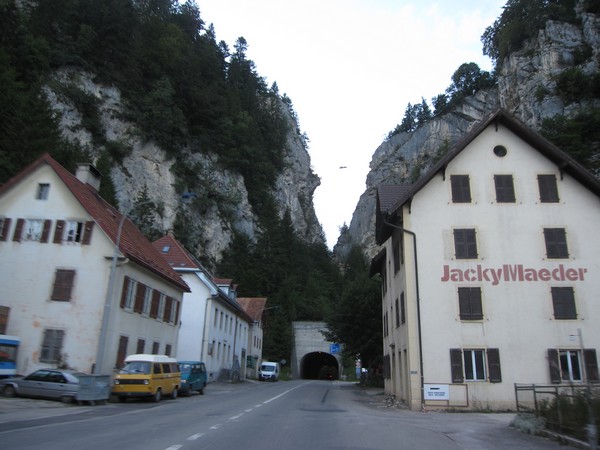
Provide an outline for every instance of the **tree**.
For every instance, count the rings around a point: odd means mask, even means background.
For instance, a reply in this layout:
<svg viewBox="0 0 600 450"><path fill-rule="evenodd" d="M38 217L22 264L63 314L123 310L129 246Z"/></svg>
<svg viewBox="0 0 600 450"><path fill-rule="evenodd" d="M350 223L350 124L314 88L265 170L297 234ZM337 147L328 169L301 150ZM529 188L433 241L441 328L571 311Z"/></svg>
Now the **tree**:
<svg viewBox="0 0 600 450"><path fill-rule="evenodd" d="M327 339L344 345L345 352L354 355L359 355L365 364L370 367L374 366L376 362L381 360L383 352L381 297L380 282L368 276L368 265L365 257L360 247L354 246L345 261L342 294L339 303L335 305L332 313L327 319L328 328Z"/></svg>

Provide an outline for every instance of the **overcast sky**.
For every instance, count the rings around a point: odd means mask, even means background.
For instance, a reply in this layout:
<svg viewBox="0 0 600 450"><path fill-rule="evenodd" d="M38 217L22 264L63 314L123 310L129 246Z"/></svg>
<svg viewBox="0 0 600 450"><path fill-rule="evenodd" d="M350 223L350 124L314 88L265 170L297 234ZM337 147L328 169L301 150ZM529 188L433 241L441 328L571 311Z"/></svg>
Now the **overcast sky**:
<svg viewBox="0 0 600 450"><path fill-rule="evenodd" d="M475 61L483 70L491 70L491 61L482 54L481 34L500 16L505 0L196 0L203 20L208 24L214 23L217 41L224 40L232 50L237 37L243 36L248 43L247 58L255 62L257 73L269 83L277 82L280 94L288 94L299 119L300 128L309 138L309 150L313 170L322 180L315 193L314 200L317 216L323 227L330 249L336 243L342 224L350 225L353 213L360 196L366 189L366 180L372 155L388 134L402 120L407 104L420 103L422 97L431 104L431 98L443 92L452 83L451 76L462 63Z"/></svg>

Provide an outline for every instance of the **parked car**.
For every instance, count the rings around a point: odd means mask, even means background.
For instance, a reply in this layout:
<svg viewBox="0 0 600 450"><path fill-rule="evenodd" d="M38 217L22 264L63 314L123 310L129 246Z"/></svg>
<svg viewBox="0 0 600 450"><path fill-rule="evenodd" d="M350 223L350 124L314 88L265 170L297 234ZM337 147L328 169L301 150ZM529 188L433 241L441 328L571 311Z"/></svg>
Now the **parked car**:
<svg viewBox="0 0 600 450"><path fill-rule="evenodd" d="M204 363L199 361L178 361L181 372L181 385L179 389L179 395L190 396L192 391L197 391L202 395L207 384L207 371Z"/></svg>
<svg viewBox="0 0 600 450"><path fill-rule="evenodd" d="M79 381L78 377L86 374L69 370L49 369L40 369L24 377L17 377L0 380L0 393L6 397L13 397L17 396L37 398L59 399L66 403L74 402L79 386Z"/></svg>
<svg viewBox="0 0 600 450"><path fill-rule="evenodd" d="M126 357L124 366L113 379L112 394L124 403L129 398L148 398L158 403L165 395L176 400L181 382L181 374L177 360L166 355L142 354L134 354Z"/></svg>

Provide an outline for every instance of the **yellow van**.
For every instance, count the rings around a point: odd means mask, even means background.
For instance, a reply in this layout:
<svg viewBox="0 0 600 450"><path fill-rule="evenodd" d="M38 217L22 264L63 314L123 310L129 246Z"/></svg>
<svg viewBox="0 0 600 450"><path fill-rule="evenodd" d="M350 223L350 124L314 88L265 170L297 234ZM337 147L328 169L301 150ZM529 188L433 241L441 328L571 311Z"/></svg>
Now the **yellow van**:
<svg viewBox="0 0 600 450"><path fill-rule="evenodd" d="M124 366L115 376L113 381L112 394L120 399L119 401L124 402L129 398L147 397L158 403L164 395L176 399L181 380L181 375L177 360L164 355L135 354L126 357Z"/></svg>

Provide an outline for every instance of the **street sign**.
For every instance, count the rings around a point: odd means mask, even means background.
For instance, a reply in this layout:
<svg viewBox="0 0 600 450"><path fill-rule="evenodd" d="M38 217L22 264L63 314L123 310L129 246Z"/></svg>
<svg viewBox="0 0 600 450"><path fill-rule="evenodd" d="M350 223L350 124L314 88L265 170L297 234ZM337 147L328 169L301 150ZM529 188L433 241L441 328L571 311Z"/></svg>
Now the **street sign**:
<svg viewBox="0 0 600 450"><path fill-rule="evenodd" d="M340 350L340 344L334 343L335 344L330 344L330 353L333 354L339 354Z"/></svg>

